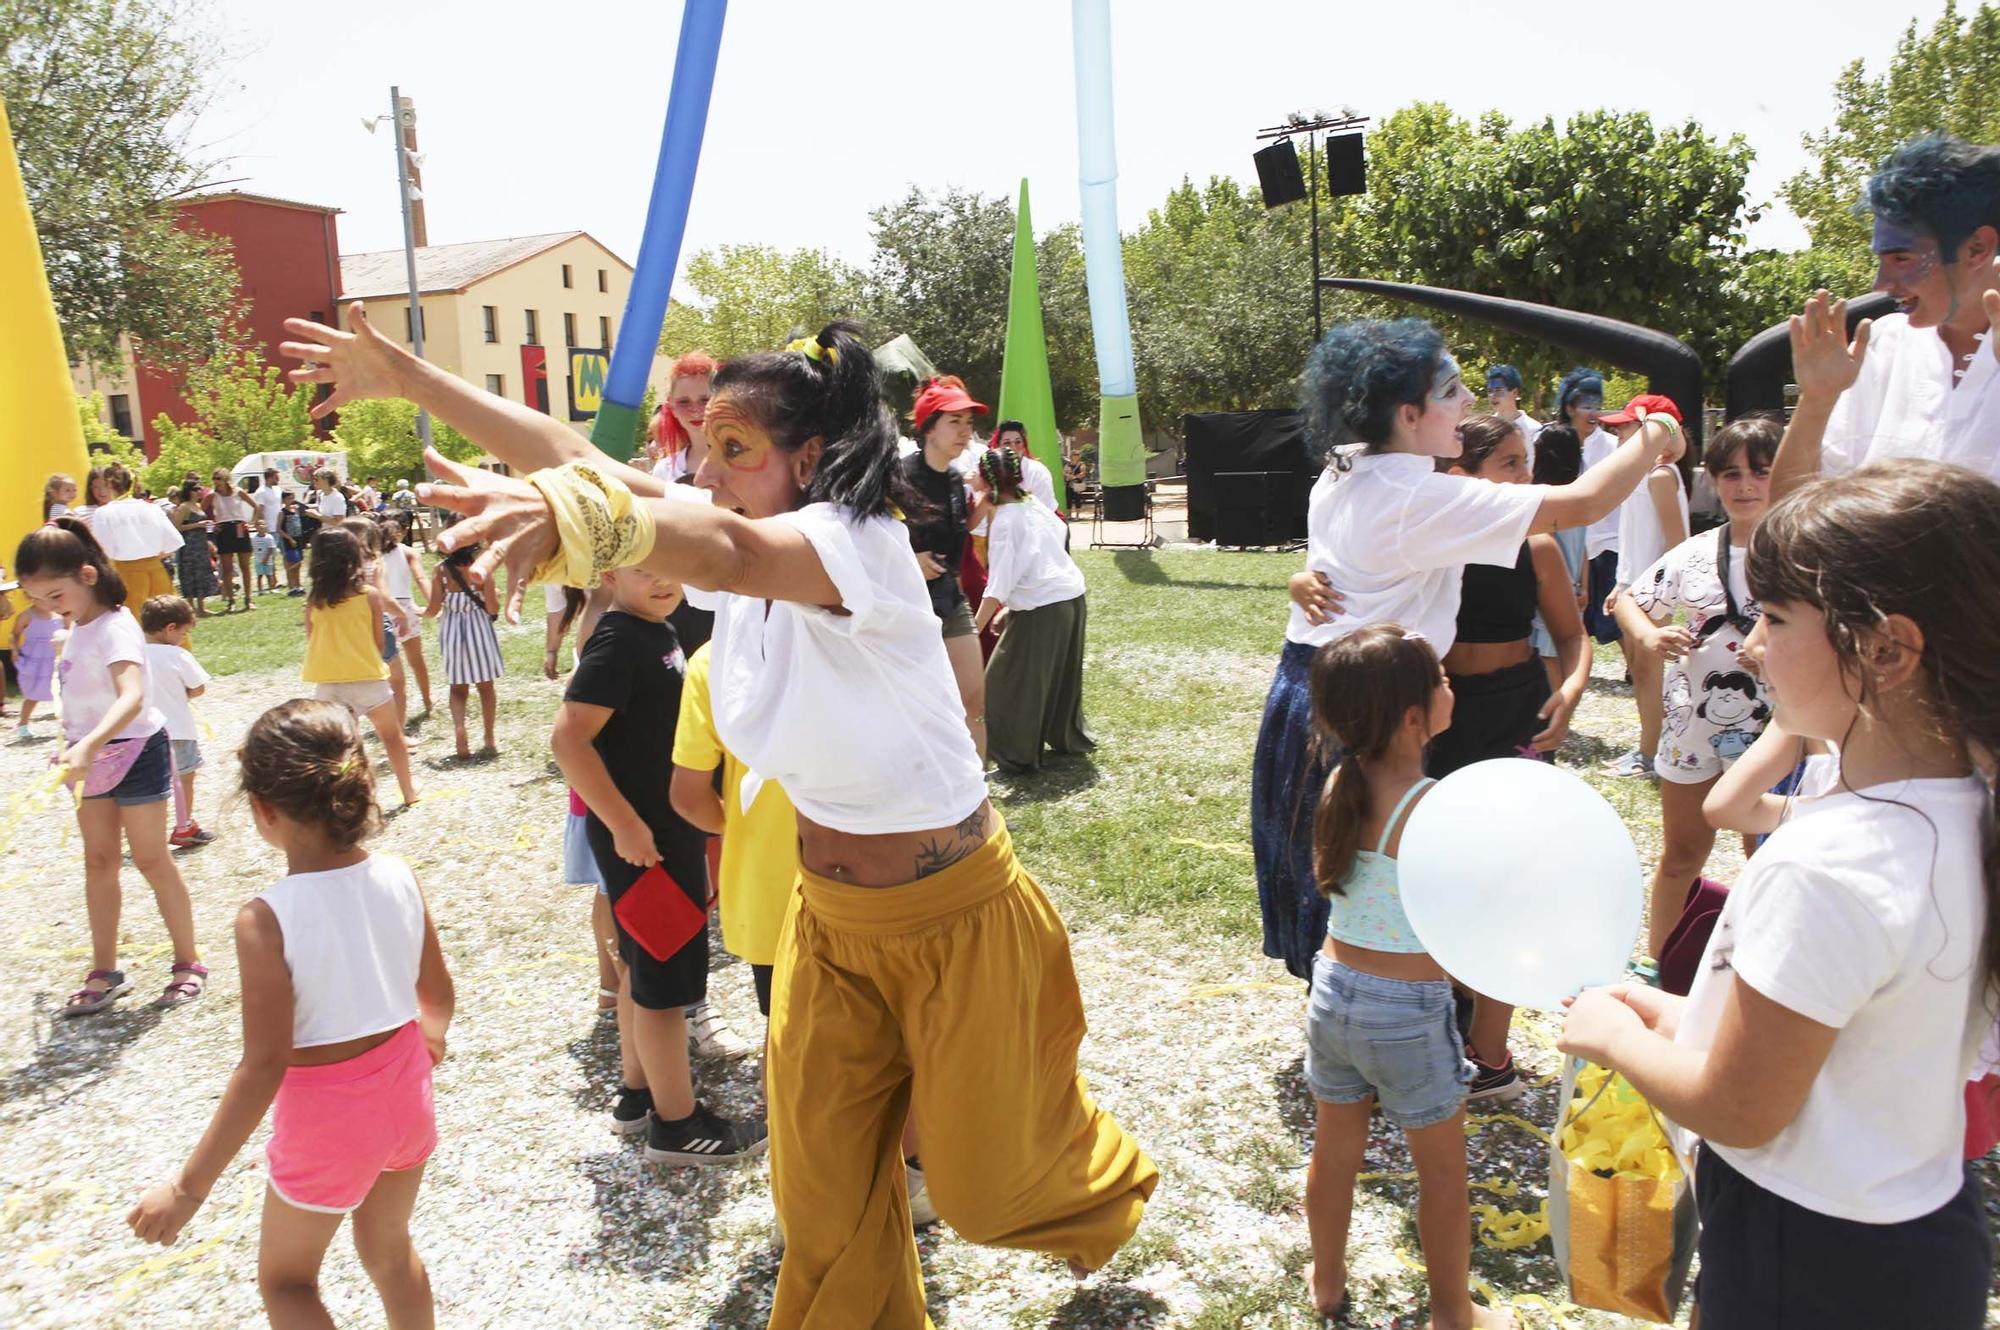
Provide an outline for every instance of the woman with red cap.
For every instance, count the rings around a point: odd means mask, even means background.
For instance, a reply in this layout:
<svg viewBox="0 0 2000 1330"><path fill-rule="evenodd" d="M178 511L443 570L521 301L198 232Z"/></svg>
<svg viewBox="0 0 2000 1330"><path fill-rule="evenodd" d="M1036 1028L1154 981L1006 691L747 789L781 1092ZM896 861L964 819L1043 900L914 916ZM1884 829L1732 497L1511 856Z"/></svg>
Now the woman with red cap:
<svg viewBox="0 0 2000 1330"><path fill-rule="evenodd" d="M920 449L899 462L904 477L923 503L904 515L911 543L925 577L933 611L940 620L947 653L972 737L982 760L986 754L984 658L960 571L969 536L970 518L964 475L953 465L972 441L972 415L988 413L988 407L972 398L959 377L947 376L929 380L919 391L912 406L913 431Z"/></svg>

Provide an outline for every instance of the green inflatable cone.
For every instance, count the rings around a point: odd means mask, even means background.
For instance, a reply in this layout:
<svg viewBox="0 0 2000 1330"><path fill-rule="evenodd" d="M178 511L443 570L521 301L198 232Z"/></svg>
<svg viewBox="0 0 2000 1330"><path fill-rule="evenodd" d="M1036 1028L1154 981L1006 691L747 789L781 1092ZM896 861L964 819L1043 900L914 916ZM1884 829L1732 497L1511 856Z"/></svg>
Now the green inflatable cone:
<svg viewBox="0 0 2000 1330"><path fill-rule="evenodd" d="M1024 424L1032 453L1051 471L1059 503L1066 500L1060 440L1055 414L1039 291L1035 250L1028 195L1028 181L1022 179L1010 281L1009 309L1000 393L995 420L1018 420Z"/></svg>

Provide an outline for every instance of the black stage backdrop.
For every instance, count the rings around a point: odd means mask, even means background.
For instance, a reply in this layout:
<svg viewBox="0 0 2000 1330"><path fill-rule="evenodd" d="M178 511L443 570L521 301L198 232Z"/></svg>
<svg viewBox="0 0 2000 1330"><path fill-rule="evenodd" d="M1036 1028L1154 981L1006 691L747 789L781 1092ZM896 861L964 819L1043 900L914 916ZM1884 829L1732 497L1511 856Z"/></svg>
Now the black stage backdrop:
<svg viewBox="0 0 2000 1330"><path fill-rule="evenodd" d="M1187 481L1189 538L1231 545L1280 545L1303 539L1309 493L1320 468L1307 449L1300 415L1295 409L1188 414L1182 420Z"/></svg>

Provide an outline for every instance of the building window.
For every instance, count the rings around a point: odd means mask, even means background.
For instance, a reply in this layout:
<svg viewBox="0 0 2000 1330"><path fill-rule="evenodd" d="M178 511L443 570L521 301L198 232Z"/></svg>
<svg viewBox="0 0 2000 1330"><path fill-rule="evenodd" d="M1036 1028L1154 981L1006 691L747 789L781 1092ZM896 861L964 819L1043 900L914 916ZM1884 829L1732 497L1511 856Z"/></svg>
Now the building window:
<svg viewBox="0 0 2000 1330"><path fill-rule="evenodd" d="M482 306L484 341L488 343L499 343L497 307Z"/></svg>
<svg viewBox="0 0 2000 1330"><path fill-rule="evenodd" d="M324 311L312 310L309 316L312 321L323 324L327 321Z"/></svg>
<svg viewBox="0 0 2000 1330"><path fill-rule="evenodd" d="M485 379L485 385L488 393L505 397L505 377L501 374L486 374Z"/></svg>
<svg viewBox="0 0 2000 1330"><path fill-rule="evenodd" d="M128 438L134 438L133 422L129 396L125 394L113 394L108 397L108 405L112 428L119 434Z"/></svg>
<svg viewBox="0 0 2000 1330"><path fill-rule="evenodd" d="M417 308L414 327L410 310L406 304L403 310L403 314L405 325L405 341L414 344L417 329L422 329L424 325L423 314L421 305Z"/></svg>
<svg viewBox="0 0 2000 1330"><path fill-rule="evenodd" d="M600 293L608 292L607 271L601 268L597 270L597 288Z"/></svg>
<svg viewBox="0 0 2000 1330"><path fill-rule="evenodd" d="M563 316L564 326L564 344L568 347L573 347L577 345L576 327L576 316L572 313L565 312Z"/></svg>
<svg viewBox="0 0 2000 1330"><path fill-rule="evenodd" d="M538 312L532 309L524 310L525 342L529 345L540 345Z"/></svg>
<svg viewBox="0 0 2000 1330"><path fill-rule="evenodd" d="M612 344L611 321L609 316L600 316L598 321L600 338L599 345L608 351Z"/></svg>
<svg viewBox="0 0 2000 1330"><path fill-rule="evenodd" d="M568 264L561 265L562 285L566 290L573 286L572 273L572 267Z"/></svg>

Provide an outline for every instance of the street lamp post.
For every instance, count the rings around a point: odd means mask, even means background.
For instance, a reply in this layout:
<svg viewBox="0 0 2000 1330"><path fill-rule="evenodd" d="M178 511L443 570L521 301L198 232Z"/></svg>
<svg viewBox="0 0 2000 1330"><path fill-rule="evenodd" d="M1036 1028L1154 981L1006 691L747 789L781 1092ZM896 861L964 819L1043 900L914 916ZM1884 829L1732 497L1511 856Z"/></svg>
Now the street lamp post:
<svg viewBox="0 0 2000 1330"><path fill-rule="evenodd" d="M412 350L419 359L424 358L424 331L415 253L410 172L403 128L403 107L398 88L392 84L389 123L392 129L391 140L397 163L398 194L401 206ZM431 423L427 411L419 408L416 418L416 426L421 444L428 450L432 442Z"/></svg>

